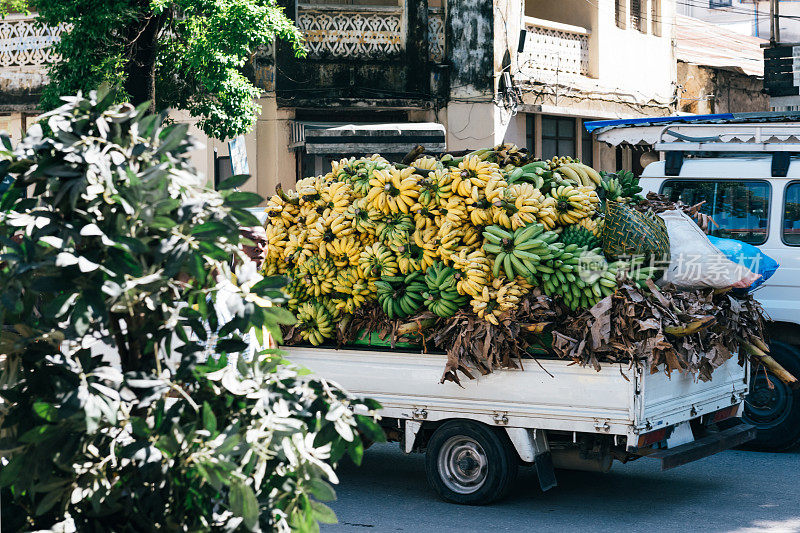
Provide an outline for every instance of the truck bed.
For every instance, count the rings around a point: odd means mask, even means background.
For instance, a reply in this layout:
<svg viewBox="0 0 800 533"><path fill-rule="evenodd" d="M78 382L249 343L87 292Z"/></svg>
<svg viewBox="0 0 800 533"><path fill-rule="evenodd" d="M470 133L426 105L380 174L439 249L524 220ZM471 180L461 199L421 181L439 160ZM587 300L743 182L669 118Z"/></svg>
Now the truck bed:
<svg viewBox="0 0 800 533"><path fill-rule="evenodd" d="M671 377L663 373L651 374L642 371L637 365L601 364L600 371L561 360L544 359L524 361L524 370L499 370L472 380L464 378L461 386L451 382L439 383L445 364L445 356L355 349L288 347L288 359L311 370L315 374L337 383L351 392L375 399L383 405L382 415L391 418L434 421L462 417L492 425L625 436L629 447L636 445L639 434L680 423L741 402L748 390L748 368L739 366L735 356L715 370L710 382L702 382L691 376L673 372Z"/></svg>

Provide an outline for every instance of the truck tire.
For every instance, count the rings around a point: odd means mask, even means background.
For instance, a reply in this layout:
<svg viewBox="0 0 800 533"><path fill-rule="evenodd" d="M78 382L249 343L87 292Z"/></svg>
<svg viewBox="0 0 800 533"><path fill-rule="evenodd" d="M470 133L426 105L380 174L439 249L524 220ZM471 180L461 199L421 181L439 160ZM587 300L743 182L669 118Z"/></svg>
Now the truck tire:
<svg viewBox="0 0 800 533"><path fill-rule="evenodd" d="M459 420L445 423L435 431L428 442L426 454L426 472L429 483L443 500L453 503L468 505L483 505L504 498L516 476L518 467L517 456L505 434L477 422Z"/></svg>
<svg viewBox="0 0 800 533"><path fill-rule="evenodd" d="M800 444L800 389L793 390L772 374L754 365L751 377L750 392L745 401L743 420L757 427L757 438L743 446L748 449L773 452L784 451ZM800 379L800 350L781 342L773 341L770 345L770 355L789 372ZM770 381L775 388L769 387Z"/></svg>

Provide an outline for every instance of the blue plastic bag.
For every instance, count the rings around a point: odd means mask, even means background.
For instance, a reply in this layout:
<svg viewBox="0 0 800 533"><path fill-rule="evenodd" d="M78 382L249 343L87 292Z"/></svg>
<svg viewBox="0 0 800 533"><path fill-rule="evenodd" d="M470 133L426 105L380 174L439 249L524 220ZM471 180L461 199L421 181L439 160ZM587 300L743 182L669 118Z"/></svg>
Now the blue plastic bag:
<svg viewBox="0 0 800 533"><path fill-rule="evenodd" d="M741 264L755 273L762 275L749 287L749 291L753 291L771 277L780 265L772 258L753 245L738 240L708 236L713 245L719 249L728 259L738 264Z"/></svg>

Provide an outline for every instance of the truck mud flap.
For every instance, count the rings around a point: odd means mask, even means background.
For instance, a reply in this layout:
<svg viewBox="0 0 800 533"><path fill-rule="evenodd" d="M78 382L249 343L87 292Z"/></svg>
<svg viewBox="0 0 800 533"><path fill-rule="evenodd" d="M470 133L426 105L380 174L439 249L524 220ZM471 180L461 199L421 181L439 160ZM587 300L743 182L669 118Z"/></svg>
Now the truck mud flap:
<svg viewBox="0 0 800 533"><path fill-rule="evenodd" d="M739 424L724 430L707 435L692 442L681 445L671 449L659 450L642 456L661 461L662 470L667 470L714 454L739 445L754 439L756 435L756 427L746 424Z"/></svg>

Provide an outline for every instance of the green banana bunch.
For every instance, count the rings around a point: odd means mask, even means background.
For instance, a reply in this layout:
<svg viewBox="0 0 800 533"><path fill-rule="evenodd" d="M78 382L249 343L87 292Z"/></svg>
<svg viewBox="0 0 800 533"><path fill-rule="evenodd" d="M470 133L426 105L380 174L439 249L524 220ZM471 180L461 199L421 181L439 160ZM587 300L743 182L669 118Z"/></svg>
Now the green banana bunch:
<svg viewBox="0 0 800 533"><path fill-rule="evenodd" d="M335 332L334 327L334 316L325 304L319 301L313 302L308 302L302 303L297 312L297 324L301 337L309 341L312 345L317 346L321 344L327 338L332 338Z"/></svg>
<svg viewBox="0 0 800 533"><path fill-rule="evenodd" d="M427 269L425 276L425 283L427 290L424 294L425 300L425 304L429 310L438 316L445 317L451 317L457 312L459 308L467 304L469 297L460 295L457 289L456 270L439 261Z"/></svg>
<svg viewBox="0 0 800 533"><path fill-rule="evenodd" d="M566 245L573 244L591 249L601 246L601 240L591 231L584 226L579 224L571 224L571 225L564 227L558 240Z"/></svg>
<svg viewBox="0 0 800 533"><path fill-rule="evenodd" d="M423 281L424 277L421 271L414 271L405 276L385 276L374 283L377 289L377 299L383 310L390 319L401 318L417 313L423 304L424 298L423 294L427 287Z"/></svg>
<svg viewBox="0 0 800 533"><path fill-rule="evenodd" d="M532 280L542 260L551 257L549 245L559 236L554 232L545 232L543 224L531 223L512 232L498 225L489 226L483 233L484 239L483 250L494 256L492 272L494 278L500 277L501 269L509 280L514 280L518 275L528 280Z"/></svg>

